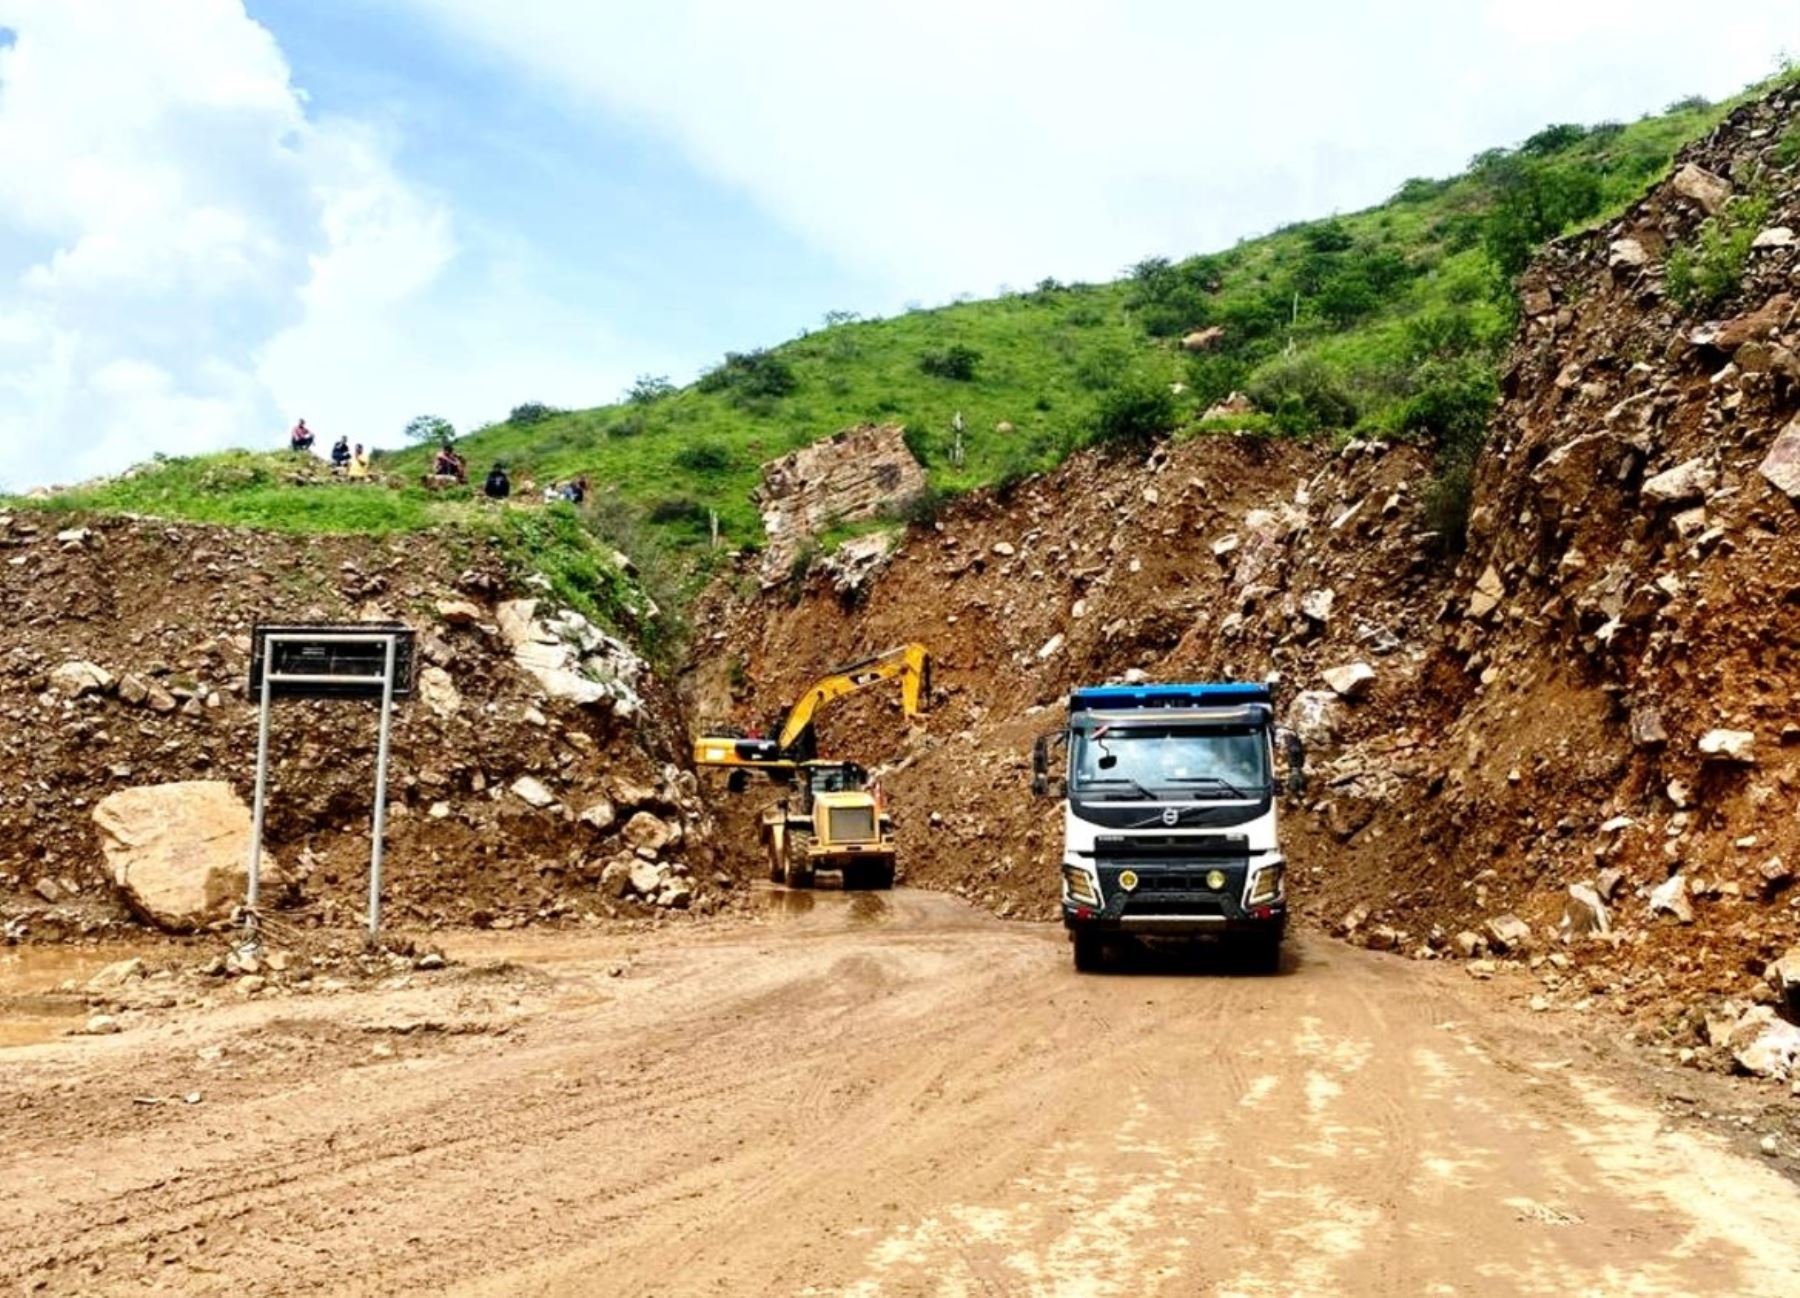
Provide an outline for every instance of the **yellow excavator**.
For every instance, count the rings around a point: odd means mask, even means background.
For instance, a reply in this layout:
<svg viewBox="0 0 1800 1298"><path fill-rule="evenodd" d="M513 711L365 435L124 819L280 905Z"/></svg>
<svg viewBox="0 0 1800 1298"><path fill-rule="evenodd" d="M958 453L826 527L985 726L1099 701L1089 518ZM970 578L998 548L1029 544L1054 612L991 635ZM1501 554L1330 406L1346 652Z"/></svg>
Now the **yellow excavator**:
<svg viewBox="0 0 1800 1298"><path fill-rule="evenodd" d="M704 734L695 740L694 759L698 766L730 768L730 790L741 792L753 771L794 789L762 811L758 835L773 880L794 887L811 887L819 871L837 871L845 888L891 888L897 862L891 820L878 790L870 788L864 768L852 762L817 760L813 723L821 706L851 693L893 679L901 680L903 715L912 719L930 702L931 658L923 645L907 644L838 668L813 683L796 702L775 718L768 738L725 733Z"/></svg>

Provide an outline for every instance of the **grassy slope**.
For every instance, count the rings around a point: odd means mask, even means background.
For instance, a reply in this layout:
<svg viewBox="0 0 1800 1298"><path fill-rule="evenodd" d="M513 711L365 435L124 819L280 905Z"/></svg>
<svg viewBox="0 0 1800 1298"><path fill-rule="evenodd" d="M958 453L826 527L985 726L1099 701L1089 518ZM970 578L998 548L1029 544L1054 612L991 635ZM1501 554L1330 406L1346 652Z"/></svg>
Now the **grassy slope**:
<svg viewBox="0 0 1800 1298"><path fill-rule="evenodd" d="M1333 419L1282 419L1284 431L1400 430L1428 346L1459 361L1489 362L1510 330L1510 293L1482 245L1483 222L1503 184L1491 164L1446 182L1412 182L1387 204L1328 222L1291 227L1213 256L1146 268L1114 284L1065 286L829 327L771 349L795 380L792 392L771 398L697 384L655 400L558 414L531 424L489 426L463 440L477 475L496 457L508 460L516 483L587 473L597 490L587 520L606 541L639 555L671 545L701 553L708 509L717 511L728 544L754 542L761 532L750 498L761 462L853 423L876 421L903 423L940 490L960 490L1045 468L1091 438L1101 404L1119 387L1185 385L1171 420L1191 427L1207 404L1233 387L1261 393L1281 374L1308 361L1347 402ZM30 504L131 512L298 531L381 532L442 526L485 530L576 594L587 580L602 587L580 603L607 613L609 569L564 511L495 510L467 494L329 483L280 455L227 454L156 463L126 477ZM1711 128L1730 106L1691 106L1577 140L1543 162L1592 183L1597 220L1631 202L1665 169L1677 148ZM1353 316L1329 310L1320 279L1382 266L1401 269ZM960 381L924 373L919 358L958 345L980 352L973 379ZM1181 351L1171 335L1210 322L1225 325L1222 347L1197 359ZM392 482L416 481L428 452L415 448L377 457ZM963 412L965 459L952 465L950 418ZM1448 350L1425 325L1453 323ZM1170 283L1188 295L1158 300Z"/></svg>

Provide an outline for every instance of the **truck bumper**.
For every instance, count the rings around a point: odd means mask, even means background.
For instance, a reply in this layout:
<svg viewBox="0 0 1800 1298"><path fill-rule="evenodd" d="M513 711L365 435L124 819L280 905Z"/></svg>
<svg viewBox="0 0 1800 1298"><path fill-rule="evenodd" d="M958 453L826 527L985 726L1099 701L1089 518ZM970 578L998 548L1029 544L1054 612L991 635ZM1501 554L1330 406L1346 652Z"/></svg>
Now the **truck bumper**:
<svg viewBox="0 0 1800 1298"><path fill-rule="evenodd" d="M1117 898L1101 909L1062 901L1062 923L1071 932L1094 932L1137 936L1188 937L1255 935L1266 937L1283 933L1288 919L1285 899L1247 912L1236 905L1199 907L1189 913L1160 906L1154 913L1132 912L1128 902L1120 904Z"/></svg>

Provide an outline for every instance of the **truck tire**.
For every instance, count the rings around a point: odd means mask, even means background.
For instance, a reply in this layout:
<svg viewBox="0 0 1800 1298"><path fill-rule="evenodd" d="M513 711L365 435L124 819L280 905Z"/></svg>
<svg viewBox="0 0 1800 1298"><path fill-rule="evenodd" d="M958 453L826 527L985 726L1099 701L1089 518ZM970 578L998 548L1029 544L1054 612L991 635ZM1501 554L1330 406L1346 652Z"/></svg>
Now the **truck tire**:
<svg viewBox="0 0 1800 1298"><path fill-rule="evenodd" d="M843 873L843 886L845 890L879 890L892 889L895 870L893 862L862 861L845 866Z"/></svg>
<svg viewBox="0 0 1800 1298"><path fill-rule="evenodd" d="M1089 973L1099 971L1104 963L1105 946L1101 935L1096 932L1085 931L1077 929L1072 933L1072 939L1074 966L1078 972Z"/></svg>
<svg viewBox="0 0 1800 1298"><path fill-rule="evenodd" d="M790 835L786 844L786 858L783 882L790 888L811 888L814 884L814 872L809 866L803 844Z"/></svg>
<svg viewBox="0 0 1800 1298"><path fill-rule="evenodd" d="M1243 962L1250 972L1265 974L1276 974L1280 968L1284 933L1280 928L1272 932L1255 934L1244 939L1241 947Z"/></svg>

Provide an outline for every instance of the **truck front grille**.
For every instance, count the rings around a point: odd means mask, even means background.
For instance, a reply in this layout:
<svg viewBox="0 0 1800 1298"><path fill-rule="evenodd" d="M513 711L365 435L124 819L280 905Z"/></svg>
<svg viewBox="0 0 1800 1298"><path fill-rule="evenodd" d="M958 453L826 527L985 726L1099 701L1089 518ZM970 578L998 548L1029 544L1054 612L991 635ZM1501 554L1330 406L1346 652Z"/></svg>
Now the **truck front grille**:
<svg viewBox="0 0 1800 1298"><path fill-rule="evenodd" d="M829 809L829 828L832 842L866 842L875 840L875 815L872 807L846 807Z"/></svg>

